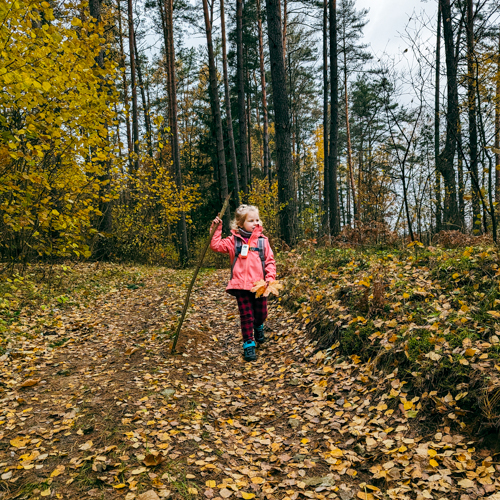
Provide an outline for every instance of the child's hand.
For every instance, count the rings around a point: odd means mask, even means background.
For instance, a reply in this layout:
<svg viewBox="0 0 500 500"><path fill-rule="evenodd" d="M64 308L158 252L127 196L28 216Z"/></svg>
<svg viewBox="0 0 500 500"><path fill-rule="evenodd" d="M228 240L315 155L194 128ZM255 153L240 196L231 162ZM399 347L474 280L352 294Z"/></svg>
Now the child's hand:
<svg viewBox="0 0 500 500"><path fill-rule="evenodd" d="M222 220L217 216L216 217L213 221L211 226L211 230L214 226L218 226L221 222L222 224Z"/></svg>

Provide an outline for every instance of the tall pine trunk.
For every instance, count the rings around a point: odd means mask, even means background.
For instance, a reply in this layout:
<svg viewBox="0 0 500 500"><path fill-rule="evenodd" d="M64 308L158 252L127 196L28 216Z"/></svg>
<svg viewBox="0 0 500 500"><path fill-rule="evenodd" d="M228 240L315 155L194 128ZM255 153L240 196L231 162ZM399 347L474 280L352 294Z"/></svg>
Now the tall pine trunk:
<svg viewBox="0 0 500 500"><path fill-rule="evenodd" d="M237 0L236 17L237 73L238 112L239 130L240 160L243 188L244 194L248 193L248 171L247 138L247 121L246 114L245 91L244 62L243 35L243 0Z"/></svg>
<svg viewBox="0 0 500 500"><path fill-rule="evenodd" d="M264 51L263 38L262 21L260 0L257 0L258 33L259 43L259 56L262 97L263 119L263 164L265 177L271 182L270 160L269 145L268 116L267 96L266 87L266 82L264 60Z"/></svg>
<svg viewBox="0 0 500 500"><path fill-rule="evenodd" d="M435 201L436 211L436 233L442 230L442 211L441 188L441 176L438 167L440 148L440 72L441 32L441 9L438 3L437 39L436 40L435 84L434 107L434 155L436 172L435 170L435 188L434 188L436 203Z"/></svg>
<svg viewBox="0 0 500 500"><path fill-rule="evenodd" d="M173 0L165 0L165 23L167 38L165 41L168 65L169 107L169 115L171 131L171 145L174 176L177 189L182 189L182 173L180 159L180 153L178 135L177 104L177 89L175 64L176 60L175 55L173 28ZM189 252L187 236L187 229L185 213L182 211L178 225L178 229L180 244L179 252L181 265L186 265L189 257Z"/></svg>
<svg viewBox="0 0 500 500"><path fill-rule="evenodd" d="M278 189L278 203L283 207L280 213L280 229L283 240L289 245L294 245L297 236L295 199L290 137L290 124L286 75L283 54L283 43L279 0L266 0L267 14L268 34L270 53L272 89L275 119Z"/></svg>
<svg viewBox="0 0 500 500"><path fill-rule="evenodd" d="M498 40L497 65L496 80L496 91L495 114L495 137L494 141L496 150L495 155L495 200L499 205L496 206L500 207L500 33L499 31Z"/></svg>
<svg viewBox="0 0 500 500"><path fill-rule="evenodd" d="M340 231L340 219L338 195L337 175L338 167L338 124L339 120L338 87L338 59L337 36L337 15L336 0L329 0L330 46L330 92L331 96L330 105L330 138L329 161L329 205L330 235L338 235Z"/></svg>
<svg viewBox="0 0 500 500"><path fill-rule="evenodd" d="M343 43L344 73L344 78L345 112L346 128L347 150L347 162L352 194L352 198L354 214L354 220L358 221L358 200L356 194L356 188L354 178L352 155L351 138L349 118L348 87L347 61L346 48L345 22L344 24ZM358 189L360 189L361 181L358 184ZM361 176L361 169L359 173Z"/></svg>
<svg viewBox="0 0 500 500"><path fill-rule="evenodd" d="M123 38L122 24L121 9L121 0L117 0L118 12L119 33L120 53L121 64L123 69L122 76L123 93L124 97L125 113L126 130L127 142L127 147L129 158L129 168L130 166L130 157L133 150L129 113L128 83L126 76L126 61L124 49Z"/></svg>
<svg viewBox="0 0 500 500"><path fill-rule="evenodd" d="M217 150L218 169L220 186L220 190L223 200L228 196L228 184L226 167L222 123L219 98L217 80L217 72L215 62L212 38L212 29L208 5L208 0L203 0L203 4L209 61L210 98L211 104L212 116L214 121L216 138ZM228 210L224 215L224 229L228 232L230 224L230 215Z"/></svg>
<svg viewBox="0 0 500 500"><path fill-rule="evenodd" d="M457 194L456 175L454 165L454 161L457 143L459 115L458 98L457 73L457 61L455 57L454 38L450 0L439 0L442 14L447 74L447 121L445 147L441 152L438 159L438 167L443 177L445 192L445 196L443 214L443 229L452 230L460 229L462 225L459 214L457 199Z"/></svg>
<svg viewBox="0 0 500 500"><path fill-rule="evenodd" d="M473 220L473 232L481 233L481 194L479 185L478 168L478 142L476 116L474 53L474 35L473 12L473 0L467 0L467 19L466 28L467 50L467 89L468 107L470 163L471 182L473 195L472 198Z"/></svg>
<svg viewBox="0 0 500 500"><path fill-rule="evenodd" d="M129 53L132 91L132 122L134 158L132 165L133 172L137 172L139 168L139 156L140 152L139 147L139 136L138 117L137 96L136 73L135 63L134 42L133 5L132 0L128 0L128 20L129 42Z"/></svg>
<svg viewBox="0 0 500 500"><path fill-rule="evenodd" d="M151 158L153 157L153 153L151 131L151 125L150 121L148 105L146 100L144 80L143 80L141 64L138 51L136 38L136 34L134 31L134 49L136 64L138 83L139 81L139 88L140 88L144 119L146 130L148 149L148 153Z"/></svg>
<svg viewBox="0 0 500 500"><path fill-rule="evenodd" d="M323 133L324 155L324 169L323 208L323 217L322 222L323 228L323 233L330 235L329 226L329 128L328 111L329 107L328 102L329 95L328 74L328 0L323 0Z"/></svg>
<svg viewBox="0 0 500 500"><path fill-rule="evenodd" d="M226 34L225 27L225 23L224 0L220 0L221 27L222 43L223 73L225 96L226 119L227 123L228 138L230 155L233 173L234 198L237 206L240 204L239 197L239 183L238 166L236 154L233 129L232 116L230 97L229 83L227 63Z"/></svg>

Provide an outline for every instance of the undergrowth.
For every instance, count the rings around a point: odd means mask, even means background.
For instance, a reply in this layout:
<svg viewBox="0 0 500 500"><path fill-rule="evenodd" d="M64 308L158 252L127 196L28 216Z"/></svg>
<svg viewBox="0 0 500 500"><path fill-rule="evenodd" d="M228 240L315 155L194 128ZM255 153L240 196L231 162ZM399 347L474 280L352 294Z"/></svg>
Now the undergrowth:
<svg viewBox="0 0 500 500"><path fill-rule="evenodd" d="M500 425L500 323L500 307L498 253L495 247L467 247L447 249L414 245L406 249L370 250L327 248L288 252L280 264L280 277L285 277L285 290L280 299L281 305L293 311L295 317L306 324L308 333L316 343L316 351L341 363L347 358L362 366L370 365L379 377L393 372L416 400L402 410L411 418L459 427L472 433L498 432Z"/></svg>

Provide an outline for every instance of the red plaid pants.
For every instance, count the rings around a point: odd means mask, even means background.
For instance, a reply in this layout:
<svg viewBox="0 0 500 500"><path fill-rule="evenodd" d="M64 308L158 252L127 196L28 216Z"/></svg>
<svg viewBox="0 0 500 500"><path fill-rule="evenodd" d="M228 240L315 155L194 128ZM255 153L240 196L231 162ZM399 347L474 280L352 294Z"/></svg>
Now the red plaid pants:
<svg viewBox="0 0 500 500"><path fill-rule="evenodd" d="M227 292L236 297L240 315L242 335L244 341L254 340L254 335L253 328L262 325L267 317L267 298L263 297L256 298L255 293L245 290L238 290L234 289Z"/></svg>

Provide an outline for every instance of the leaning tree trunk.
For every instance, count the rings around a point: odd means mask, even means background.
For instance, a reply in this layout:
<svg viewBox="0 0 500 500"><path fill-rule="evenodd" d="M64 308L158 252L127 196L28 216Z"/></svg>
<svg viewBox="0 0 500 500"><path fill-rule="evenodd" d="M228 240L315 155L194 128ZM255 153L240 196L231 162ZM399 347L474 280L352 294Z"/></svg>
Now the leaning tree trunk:
<svg viewBox="0 0 500 500"><path fill-rule="evenodd" d="M229 144L230 157L233 171L233 183L234 187L233 192L235 197L235 201L237 206L240 204L239 197L239 183L238 166L237 162L234 138L232 119L228 73L227 62L226 37L225 23L224 0L220 0L221 25L222 45L223 72L225 95L226 118Z"/></svg>
<svg viewBox="0 0 500 500"><path fill-rule="evenodd" d="M330 87L331 99L330 106L331 110L330 125L329 175L329 203L330 235L338 235L340 231L340 218L338 196L337 173L338 151L338 116L339 112L338 95L338 56L337 39L336 0L329 0L330 16L329 14L330 30Z"/></svg>
<svg viewBox="0 0 500 500"><path fill-rule="evenodd" d="M248 193L248 174L247 126L245 95L244 63L243 38L243 0L237 0L236 20L237 69L237 81L238 103L239 136L240 154L240 160L243 188L244 194Z"/></svg>
<svg viewBox="0 0 500 500"><path fill-rule="evenodd" d="M269 145L268 114L265 71L264 60L263 31L262 30L262 18L261 13L260 0L257 0L258 33L259 43L259 55L260 71L262 94L263 120L263 164L265 177L271 182L270 160Z"/></svg>
<svg viewBox="0 0 500 500"><path fill-rule="evenodd" d="M220 187L223 200L228 196L228 186L226 166L222 124L218 91L217 80L217 74L215 62L212 38L212 28L209 13L208 0L203 0L203 4L209 60L210 99L211 103L212 115L214 121L215 127L217 150L218 167ZM228 232L230 224L230 216L228 210L224 216L224 229Z"/></svg>
<svg viewBox="0 0 500 500"><path fill-rule="evenodd" d="M173 30L173 0L165 0L165 16L167 37L166 44L167 60L169 65L168 70L169 102L170 119L171 129L171 147L175 182L178 190L182 190L182 176L178 135L177 104L177 92L174 43ZM180 261L182 266L186 265L189 257L189 252L187 236L187 229L185 213L181 212L178 228L180 244Z"/></svg>
<svg viewBox="0 0 500 500"><path fill-rule="evenodd" d="M481 232L481 193L479 187L478 164L478 143L476 113L475 84L474 55L474 36L473 13L473 0L467 0L467 21L466 25L467 53L467 84L469 131L470 167L470 172L473 177L471 184L473 194L472 198L473 220L473 232Z"/></svg>
<svg viewBox="0 0 500 500"><path fill-rule="evenodd" d="M132 163L133 172L137 172L139 169L139 156L140 152L139 147L139 136L138 117L137 96L136 73L135 63L134 44L133 3L132 5L132 0L128 0L128 19L129 41L129 52L131 77L132 93L132 121L133 139L134 159Z"/></svg>
<svg viewBox="0 0 500 500"><path fill-rule="evenodd" d="M283 207L280 213L280 228L282 237L288 245L293 245L296 240L296 218L293 171L293 166L290 145L290 125L285 68L283 54L283 43L279 0L266 0L271 71L273 101L275 114L275 120L278 185L278 203Z"/></svg>
<svg viewBox="0 0 500 500"><path fill-rule="evenodd" d="M457 61L455 57L451 9L450 0L439 0L441 8L442 14L447 74L447 92L448 96L447 109L447 122L445 146L438 159L438 167L443 177L444 182L445 194L443 217L443 227L449 230L456 229L460 229L462 225L459 214L457 200L457 196L456 175L454 165L454 159L456 151L458 131L459 112L458 101L457 70Z"/></svg>

